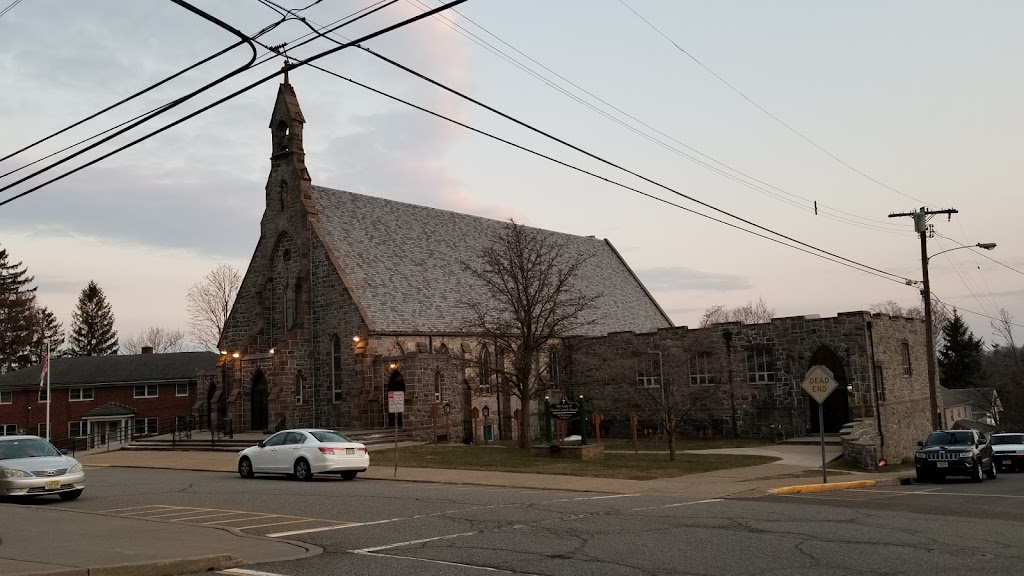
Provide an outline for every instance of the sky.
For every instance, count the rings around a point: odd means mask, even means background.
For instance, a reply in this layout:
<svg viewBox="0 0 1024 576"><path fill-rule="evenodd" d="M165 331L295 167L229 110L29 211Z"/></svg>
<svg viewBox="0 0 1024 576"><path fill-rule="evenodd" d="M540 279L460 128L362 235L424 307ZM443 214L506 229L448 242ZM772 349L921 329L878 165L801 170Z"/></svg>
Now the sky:
<svg viewBox="0 0 1024 576"><path fill-rule="evenodd" d="M696 325L705 308L765 298L780 317L862 310L887 299L912 307L920 302L919 290L899 279L921 280L920 247L910 219L886 216L923 207L959 209L953 218L935 217L930 255L962 243L997 242L989 257L1024 271L1024 246L1021 242L1024 70L1020 65L1024 4L1009 1L705 2L670 0L470 0L442 18L426 19L367 42L365 46L658 184L634 176L533 133L352 47L316 61L327 69L664 200L713 215L678 192L800 241L895 276L877 277L723 225L523 152L308 67L289 74L304 112L306 161L314 184L610 240L677 325ZM245 269L259 235L270 149L268 124L279 80L274 79L127 150L0 207L0 245L34 274L40 300L68 326L78 293L92 279L105 290L122 337L152 326L186 329L185 293L219 262ZM170 2L25 0L0 19L0 157L5 156L235 43L235 36ZM942 301L959 309L985 342L999 342L986 319L1004 308L1024 325L1024 275L962 249L931 259L931 288ZM2 175L186 94L246 64L252 52L244 45L106 114L0 163ZM43 174L16 183L64 154L0 178L0 202L122 145L280 69L281 59L273 59L218 85L155 119ZM281 18L256 0L196 1L195 5L251 36ZM337 33L353 39L437 6L437 0L401 0ZM310 25L325 25L371 5L373 0L324 0L301 13ZM261 43L295 45L310 29L294 18L264 34ZM288 53L302 59L336 45L319 38ZM310 2L281 0L286 8L301 8Z"/></svg>

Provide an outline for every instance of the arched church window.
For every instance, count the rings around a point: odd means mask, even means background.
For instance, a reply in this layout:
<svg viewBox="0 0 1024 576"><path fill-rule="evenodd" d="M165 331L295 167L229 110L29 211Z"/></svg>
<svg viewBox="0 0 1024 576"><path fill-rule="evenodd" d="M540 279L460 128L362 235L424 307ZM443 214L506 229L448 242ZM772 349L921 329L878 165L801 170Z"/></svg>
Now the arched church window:
<svg viewBox="0 0 1024 576"><path fill-rule="evenodd" d="M342 358L341 341L338 335L334 335L332 339L332 354L331 373L332 401L338 403L342 401Z"/></svg>
<svg viewBox="0 0 1024 576"><path fill-rule="evenodd" d="M479 371L480 377L480 388L484 391L489 391L491 372L491 362L490 351L485 345L481 350L480 359L480 367Z"/></svg>
<svg viewBox="0 0 1024 576"><path fill-rule="evenodd" d="M284 298L283 315L284 313L284 331L286 332L294 326L295 320L295 300L296 283L295 281L291 281L285 291Z"/></svg>

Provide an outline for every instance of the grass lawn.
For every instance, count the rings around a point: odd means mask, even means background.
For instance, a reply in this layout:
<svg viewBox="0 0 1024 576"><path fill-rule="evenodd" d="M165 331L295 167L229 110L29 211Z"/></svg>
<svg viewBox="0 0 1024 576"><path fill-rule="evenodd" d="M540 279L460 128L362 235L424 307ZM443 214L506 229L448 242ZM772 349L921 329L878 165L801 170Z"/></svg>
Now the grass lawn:
<svg viewBox="0 0 1024 576"><path fill-rule="evenodd" d="M762 456L677 454L676 462L669 462L667 454L606 454L603 460L582 461L531 455L530 451L499 444L484 446L444 445L428 445L399 448L399 467L412 467L530 473L640 480L666 478L724 469L751 466L775 462L777 458ZM394 465L394 449L380 449L371 453L374 465L387 466Z"/></svg>
<svg viewBox="0 0 1024 576"><path fill-rule="evenodd" d="M760 447L773 444L769 440L757 438L745 438L718 437L709 439L691 438L676 438L676 450L693 450L747 447ZM664 438L649 437L647 438L638 438L638 449L642 451L668 451L668 444ZM632 438L602 438L601 442L607 450L633 450Z"/></svg>

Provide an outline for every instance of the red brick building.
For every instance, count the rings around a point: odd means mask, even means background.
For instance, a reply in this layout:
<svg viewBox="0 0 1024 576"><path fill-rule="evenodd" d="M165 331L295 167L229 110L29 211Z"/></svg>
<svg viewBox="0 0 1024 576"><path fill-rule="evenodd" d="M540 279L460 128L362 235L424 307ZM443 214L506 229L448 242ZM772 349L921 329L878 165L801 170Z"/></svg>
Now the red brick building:
<svg viewBox="0 0 1024 576"><path fill-rule="evenodd" d="M96 442L105 442L105 435L123 438L169 432L174 417L191 415L197 396L197 379L200 373L212 371L218 356L209 352L183 352L179 353L57 358L51 359L50 388L50 410L51 440L57 443L73 438L93 437ZM0 376L0 435L35 434L46 437L46 388L40 386L41 366L34 366Z"/></svg>

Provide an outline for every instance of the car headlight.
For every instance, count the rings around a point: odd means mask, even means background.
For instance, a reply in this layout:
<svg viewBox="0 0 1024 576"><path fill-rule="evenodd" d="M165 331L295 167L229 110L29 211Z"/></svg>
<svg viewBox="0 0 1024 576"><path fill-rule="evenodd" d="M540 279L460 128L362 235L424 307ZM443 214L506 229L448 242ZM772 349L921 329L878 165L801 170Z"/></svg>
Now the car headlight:
<svg viewBox="0 0 1024 576"><path fill-rule="evenodd" d="M972 460L973 458L973 454L969 452L964 452L960 453L960 458L963 460Z"/></svg>
<svg viewBox="0 0 1024 576"><path fill-rule="evenodd" d="M16 469L9 469L5 468L0 470L0 477L9 478L28 477L32 477L32 474L28 472Z"/></svg>
<svg viewBox="0 0 1024 576"><path fill-rule="evenodd" d="M81 464L82 463L77 463L67 471L71 474L82 472L83 468Z"/></svg>
<svg viewBox="0 0 1024 576"><path fill-rule="evenodd" d="M922 460L926 459L926 455L925 453L917 452L919 453L915 453L915 458L921 460Z"/></svg>

